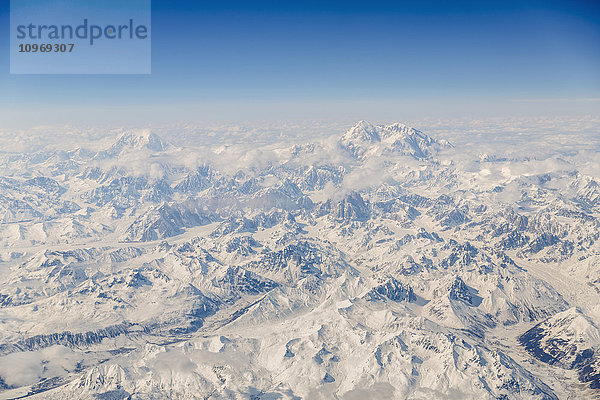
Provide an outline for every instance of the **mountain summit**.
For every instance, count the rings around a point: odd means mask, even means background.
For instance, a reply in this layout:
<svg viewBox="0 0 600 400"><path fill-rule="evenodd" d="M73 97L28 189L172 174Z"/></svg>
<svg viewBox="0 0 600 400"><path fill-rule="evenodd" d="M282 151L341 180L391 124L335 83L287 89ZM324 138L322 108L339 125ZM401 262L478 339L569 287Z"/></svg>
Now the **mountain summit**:
<svg viewBox="0 0 600 400"><path fill-rule="evenodd" d="M164 151L167 147L167 145L161 137L149 130L143 130L136 132L130 132L123 134L115 144L110 148L116 150L121 150L128 148L140 149L145 148L155 151Z"/></svg>
<svg viewBox="0 0 600 400"><path fill-rule="evenodd" d="M363 159L373 155L381 155L390 153L400 155L410 156L416 159L424 159L429 158L438 151L444 148L453 147L450 143L444 140L437 140L416 129L400 123L395 123L391 125L373 125L367 121L361 120L346 132L339 140L339 145L350 153L354 158Z"/></svg>
<svg viewBox="0 0 600 400"><path fill-rule="evenodd" d="M146 150L152 152L161 152L167 150L169 146L161 137L147 129L142 130L127 132L120 136L118 140L111 145L108 149L99 152L97 158L103 159L116 157L124 153L135 151Z"/></svg>

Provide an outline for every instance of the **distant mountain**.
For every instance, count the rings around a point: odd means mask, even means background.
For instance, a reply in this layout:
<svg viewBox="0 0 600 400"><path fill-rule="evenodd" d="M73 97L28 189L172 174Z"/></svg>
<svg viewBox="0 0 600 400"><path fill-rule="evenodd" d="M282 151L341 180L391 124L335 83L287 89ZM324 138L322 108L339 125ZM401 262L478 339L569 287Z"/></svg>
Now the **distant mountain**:
<svg viewBox="0 0 600 400"><path fill-rule="evenodd" d="M394 154L399 155L410 156L416 159L425 159L432 156L441 149L454 147L449 142L445 141L439 141L415 129L399 123L388 125L373 125L365 121L360 121L342 136L339 141L340 146L351 154L354 158L362 159L374 155Z"/></svg>
<svg viewBox="0 0 600 400"><path fill-rule="evenodd" d="M133 151L139 151L143 150L151 152L162 152L168 149L169 145L159 136L149 130L140 130L142 131L129 132L125 133L112 145L108 149L100 151L95 157L96 159L113 158L125 153Z"/></svg>

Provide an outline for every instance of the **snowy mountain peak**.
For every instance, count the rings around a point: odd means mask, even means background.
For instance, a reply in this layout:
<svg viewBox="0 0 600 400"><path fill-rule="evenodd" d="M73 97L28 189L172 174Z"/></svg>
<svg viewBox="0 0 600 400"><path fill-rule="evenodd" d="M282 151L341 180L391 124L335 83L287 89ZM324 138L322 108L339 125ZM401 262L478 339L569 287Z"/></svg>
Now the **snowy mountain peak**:
<svg viewBox="0 0 600 400"><path fill-rule="evenodd" d="M396 140L420 140L428 146L435 143L438 143L438 141L420 131L416 129L400 123L395 123L388 126L383 127L383 135L382 133L383 140L393 141Z"/></svg>
<svg viewBox="0 0 600 400"><path fill-rule="evenodd" d="M107 157L114 157L124 152L148 149L147 150L155 152L160 152L164 151L169 147L165 141L161 137L147 129L146 129L129 132L127 132L120 136L118 140L109 148L105 151L99 153L101 158Z"/></svg>
<svg viewBox="0 0 600 400"><path fill-rule="evenodd" d="M389 125L373 125L368 122L361 120L351 128L339 139L339 146L348 151L354 158L361 159L374 155L382 155L390 153L400 155L410 156L417 159L423 159L428 158L441 149L447 147L452 147L452 145L446 141L439 141L427 135L420 131L401 123L396 123Z"/></svg>
<svg viewBox="0 0 600 400"><path fill-rule="evenodd" d="M381 141L378 127L377 127L366 121L362 120L357 123L344 134L340 140L343 142L359 141L360 142L376 143Z"/></svg>
<svg viewBox="0 0 600 400"><path fill-rule="evenodd" d="M556 314L542 322L536 327L538 331L543 331L545 337L542 341L546 342L552 340L557 340L563 343L570 341L577 343L585 343L586 346L596 346L600 345L600 332L596 326L579 310L575 307Z"/></svg>
<svg viewBox="0 0 600 400"><path fill-rule="evenodd" d="M586 204L593 206L600 204L600 184L593 179L588 177L588 178L582 180L581 187L578 192L578 200L579 200Z"/></svg>
<svg viewBox="0 0 600 400"><path fill-rule="evenodd" d="M158 135L146 129L141 131L125 133L121 136L114 146L121 147L129 147L137 149L146 148L156 151L162 151L166 149L167 145Z"/></svg>
<svg viewBox="0 0 600 400"><path fill-rule="evenodd" d="M555 365L563 368L576 370L581 382L589 382L592 387L596 388L600 387L600 361L598 355L598 350L600 343L600 332L590 319L585 316L579 309L574 307L550 317L535 326L519 337L519 341L531 355L540 360L551 365Z"/></svg>

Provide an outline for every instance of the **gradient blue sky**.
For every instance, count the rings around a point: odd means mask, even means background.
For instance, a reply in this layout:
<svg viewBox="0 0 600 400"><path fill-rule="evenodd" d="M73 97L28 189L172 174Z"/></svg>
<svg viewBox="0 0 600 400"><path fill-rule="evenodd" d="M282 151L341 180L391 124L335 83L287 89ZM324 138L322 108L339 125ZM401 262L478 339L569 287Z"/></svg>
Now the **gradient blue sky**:
<svg viewBox="0 0 600 400"><path fill-rule="evenodd" d="M137 124L211 120L338 118L398 119L428 117L502 116L528 114L600 114L600 1L415 1L409 2L347 1L212 1L152 0L152 74L148 76L108 75L9 75L9 0L0 0L0 127L36 124L73 123Z"/></svg>

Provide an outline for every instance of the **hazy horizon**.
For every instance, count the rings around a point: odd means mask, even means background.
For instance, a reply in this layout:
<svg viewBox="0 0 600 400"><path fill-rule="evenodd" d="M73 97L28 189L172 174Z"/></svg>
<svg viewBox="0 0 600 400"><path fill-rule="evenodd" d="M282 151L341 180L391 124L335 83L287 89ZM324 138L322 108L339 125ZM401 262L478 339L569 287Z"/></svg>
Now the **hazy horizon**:
<svg viewBox="0 0 600 400"><path fill-rule="evenodd" d="M133 124L220 120L226 121L302 119L333 119L407 120L417 118L441 118L570 115L599 114L600 106L600 4L589 1L504 1L482 2L462 1L444 5L437 2L313 2L291 3L230 1L213 3L153 0L152 28L152 75L8 75L8 51L0 54L4 72L0 76L0 126L23 128L41 124L92 123ZM0 3L0 18L8 27L8 2ZM0 47L8 48L8 35L0 36Z"/></svg>

